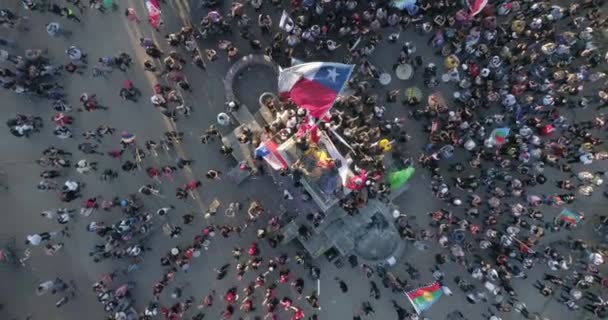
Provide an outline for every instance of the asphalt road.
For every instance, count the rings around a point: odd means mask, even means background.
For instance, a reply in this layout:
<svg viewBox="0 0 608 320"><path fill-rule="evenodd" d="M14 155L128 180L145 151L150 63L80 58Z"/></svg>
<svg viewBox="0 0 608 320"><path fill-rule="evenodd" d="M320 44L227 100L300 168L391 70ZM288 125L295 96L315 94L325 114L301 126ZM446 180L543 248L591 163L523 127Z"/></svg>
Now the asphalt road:
<svg viewBox="0 0 608 320"><path fill-rule="evenodd" d="M179 149L179 156L195 159L191 169L177 175L174 182L164 182L160 188L167 197L146 199L145 206L150 212L168 204L177 206L169 219L176 224L186 212L195 212L196 220L192 226L186 226L182 238L172 239L158 231L148 242L151 252L146 253L144 264L127 279L137 282L134 292L139 309L151 301L153 284L163 275L158 259L176 244L186 245L205 226L211 224L243 224L243 217L227 218L220 214L209 220L203 219L203 211L214 198L218 198L224 209L231 200L248 204L250 199L259 199L270 213L276 212L282 201L269 178L251 179L238 187L227 179L212 182L203 178L208 168L226 172L235 162L219 153L219 142L202 145L197 136L215 121L216 113L223 111L224 99L222 79L230 64L222 53L217 61L208 63L205 72L188 65L186 74L195 91L185 97L193 107L192 117L171 124L147 102L157 77L141 68L146 55L138 43L140 37L152 37L165 48L164 34L179 30L180 22L189 17L187 4L176 0L162 7L165 25L160 32L155 32L144 22L137 24L127 21L122 13L125 6L134 6L143 20L145 13L142 1L121 1L121 10L104 14L88 11L82 16L84 23L80 25L46 13L16 11L29 16L30 32L0 29L0 35L18 40L18 49L48 48L48 55L54 63L67 63L65 51L69 45L76 45L88 53L91 63L100 57L126 52L134 56L135 65L125 73L116 70L106 79L92 77L89 69L84 76L64 74L61 79L72 105L78 105L78 97L81 92L95 93L102 104L110 107L109 111L73 112L75 139L61 140L53 136L51 117L53 112L48 101L20 96L8 91L0 91L1 115L4 120L18 113L41 115L45 122L44 130L28 139L17 138L7 133L0 137L2 152L0 168L8 173L4 178L11 188L0 192L3 219L0 228L0 242L15 237L21 249L26 235L61 228L54 222L40 217L40 211L61 206L56 193L35 190L41 169L35 162L46 147L52 145L73 151L73 161L84 158L99 162L99 169L111 168L119 170L119 162L106 156L84 155L76 150L82 132L104 124L136 134L138 141L157 140L174 125L186 135ZM81 319L102 319L104 314L90 287L101 274L126 267L123 261L93 262L87 252L100 239L85 230L85 225L94 220L113 222L120 219L120 213L95 212L91 217L78 217L70 224L71 238L61 240L67 246L55 256L45 256L40 248L34 248L26 269L0 268L0 302L5 306L0 312L0 319L24 319L30 314L32 320ZM322 267L320 319L350 319L358 311L363 300L371 300L377 313L369 319L397 319L389 300L394 299L409 309L406 298L382 290L382 299L377 301L368 297L369 285L361 270L348 267L338 269L321 258L317 263ZM222 294L228 288L245 284L254 279L253 272L239 282L232 271L225 279L218 282L212 269L233 261L229 250L235 246L247 247L255 238L255 229L251 226L241 236L228 239L216 237L207 251L193 263L190 274L179 273L173 285L184 285L184 297L193 296L198 300L213 289ZM138 187L149 182L144 172L124 173L113 183L100 182L98 174L80 175L72 169L66 176L85 183L85 196L112 197L136 192ZM411 183L415 186L398 200L397 204L422 226L426 226L426 212L439 208L440 204L429 191L430 182L424 170L419 170ZM59 310L54 307L57 296L35 296L36 284L57 276L75 281L78 288L77 298ZM516 282L516 289L532 311L540 312L551 319L565 319L566 309L530 290L535 274L526 281ZM468 305L462 294L443 298L425 316L431 319L444 319L446 314L458 308L469 319L482 319L481 313L487 309L481 305ZM434 254L439 249L432 245L430 251L422 253L410 246L392 273L406 278L401 262L408 261L418 267L422 274L420 285L430 281ZM238 92L255 101L249 93L271 89L274 79L263 73L244 76L238 84ZM204 180L198 200L178 201L173 196L174 189L193 178ZM371 59L379 67L389 71L397 57L400 45L384 44ZM125 79L131 80L144 94L139 103L124 101L117 96ZM70 40L49 38L43 26L50 21L59 21L74 33ZM411 31L402 32L400 43L404 40L414 42L426 60L440 60L424 44L427 40ZM408 148L415 157L425 144L420 124L407 120L413 140ZM378 88L382 97L385 90L422 84L420 71L407 82L394 80L388 87ZM606 202L595 196L573 207L591 214ZM145 165L173 164L178 155L161 153L159 157L144 159ZM261 248L267 258L283 252L293 254L300 249L293 244L273 250L264 244ZM387 105L387 117L404 117L408 110L399 104ZM289 268L306 279L305 293L309 294L317 286L306 277L306 271L293 264ZM117 134L103 139L102 152L117 147L120 139ZM465 272L461 267L448 263L443 269L450 279ZM333 279L337 274L349 283L349 292L343 295ZM216 306L206 312L209 319L217 319L223 306L218 296ZM173 305L168 288L160 299L163 305ZM234 39L244 55L252 50L241 41ZM307 316L312 314L305 301L298 300L295 305L306 306ZM265 6L277 20L281 11ZM278 296L290 294L291 288L282 287ZM216 46L208 40L201 43L203 49ZM516 319L518 315L504 315L504 319ZM590 231L586 228L576 231L581 234ZM449 93L450 88L442 85L441 89ZM284 312L280 319L289 318Z"/></svg>

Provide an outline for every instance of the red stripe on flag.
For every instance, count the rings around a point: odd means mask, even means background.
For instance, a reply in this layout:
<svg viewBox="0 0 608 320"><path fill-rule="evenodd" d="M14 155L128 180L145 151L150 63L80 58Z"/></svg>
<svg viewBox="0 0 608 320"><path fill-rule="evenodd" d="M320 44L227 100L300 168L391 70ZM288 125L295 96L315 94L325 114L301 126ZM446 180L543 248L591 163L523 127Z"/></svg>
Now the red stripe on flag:
<svg viewBox="0 0 608 320"><path fill-rule="evenodd" d="M322 117L331 107L337 96L335 91L331 90L317 82L303 78L294 85L290 91L290 97L299 106L309 111L311 116L318 118Z"/></svg>
<svg viewBox="0 0 608 320"><path fill-rule="evenodd" d="M431 285L424 287L419 288L411 292L407 293L408 297L413 300L424 295L427 292L434 292L440 290L441 290L441 286L436 282Z"/></svg>
<svg viewBox="0 0 608 320"><path fill-rule="evenodd" d="M287 168L288 166L287 162L285 160L278 151L277 148L278 148L277 144L273 141L272 140L268 140L264 142L264 143L273 156L280 162L283 167L283 168Z"/></svg>

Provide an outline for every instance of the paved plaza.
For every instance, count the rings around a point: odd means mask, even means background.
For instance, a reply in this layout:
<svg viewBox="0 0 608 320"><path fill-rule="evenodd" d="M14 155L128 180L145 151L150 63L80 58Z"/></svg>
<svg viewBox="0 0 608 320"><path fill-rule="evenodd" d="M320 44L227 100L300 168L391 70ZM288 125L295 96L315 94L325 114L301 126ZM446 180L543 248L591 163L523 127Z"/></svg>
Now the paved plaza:
<svg viewBox="0 0 608 320"><path fill-rule="evenodd" d="M55 63L67 62L65 51L70 45L76 45L89 55L90 66L100 57L127 53L133 57L134 65L125 72L116 69L106 77L92 77L90 67L83 75L66 73L59 77L70 104L77 107L80 93L96 94L98 99L108 110L72 112L74 139L59 139L53 135L52 111L50 100L16 94L8 90L0 91L0 118L7 120L19 113L37 115L43 118L44 128L27 139L10 135L6 127L0 139L0 168L5 174L0 176L0 183L10 188L0 191L2 218L0 225L0 244L15 237L18 250L24 250L26 235L61 229L65 226L39 216L42 211L63 206L79 209L81 201L96 196L106 199L134 193L150 180L142 169L128 173L119 169L122 161L105 155L84 155L77 150L83 132L105 124L117 129L115 135L103 137L99 151L106 152L119 146L121 131L135 133L138 143L161 139L166 131L182 131L185 137L174 150L143 158L143 167L174 164L178 157L195 160L188 168L175 174L172 181L164 180L160 186L163 197L143 197L145 209L151 212L169 205L176 206L146 240L145 246L152 249L144 254L138 269L120 277L120 283L132 282L136 309L141 312L153 299L153 286L164 274L159 260L176 245L185 246L205 227L211 225L243 225L246 220L246 209L231 218L223 214L230 202L239 201L245 206L257 199L269 215L277 215L284 209L295 211L293 200L286 200L270 175L254 176L237 185L225 174L237 165L235 158L221 154L219 138L204 145L199 138L211 124L216 124L216 115L227 110L223 79L233 63L216 47L217 39L231 40L242 55L260 54L235 32L198 40L199 50L215 47L219 52L217 61L206 61L205 71L187 62L184 73L193 90L183 93L186 103L192 107L192 115L170 122L149 103L156 83L166 83L166 78L144 70L143 63L148 57L139 43L141 37L152 38L164 52L172 51L163 37L191 21L196 25L206 11L193 1L173 0L161 2L164 24L158 33L147 24L144 0L115 0L120 9L103 13L86 9L80 24L51 14L24 10L17 0L3 0L0 5L30 18L26 23L29 30L0 29L0 36L17 40L16 53L32 47L48 50L47 56ZM103 319L107 316L91 288L101 275L128 268L128 260L108 259L95 263L88 253L102 239L85 229L93 221L115 222L122 219L120 211L97 210L88 217L77 214L68 225L70 237L61 239L65 247L53 256L46 256L41 247L30 247L32 255L24 268L0 266L0 320L60 320ZM361 311L361 303L366 300L372 303L376 313L365 319L389 320L398 318L391 300L411 311L412 307L402 292L392 292L384 287L378 277L367 278L360 267L352 268L347 262L340 269L323 256L312 262L322 270L319 283L310 278L307 270L291 259L289 266L293 276L305 278L304 295L319 289L321 310L314 310L303 298L294 302L309 316L313 314L324 320L349 320ZM194 259L188 273L179 272L161 296L160 303L168 306L179 301L169 296L174 287L183 286L182 300L192 295L196 305L214 289L217 293L215 306L204 310L207 319L220 319L224 304L220 297L231 287L243 287L255 279L256 273L247 273L240 282L234 275L235 262L230 251L236 246L246 248L257 240L265 260L285 253L291 257L305 249L295 240L273 249L256 238L256 229L266 227L266 220L261 219L237 236L225 238L217 234L200 257ZM393 75L389 85L373 84L381 98L390 90L419 86L425 97L436 90L451 98L454 84L442 83L435 89L424 88L421 67L409 81L398 80L393 70L400 48L406 41L413 44L426 63L434 61L442 73L443 57L427 45L428 37L409 28L401 32L396 45L382 41L369 60L379 69ZM60 203L57 191L36 190L43 169L35 162L50 145L73 152L72 161L84 158L98 162L98 172L84 175L70 169L60 180L71 179L84 183L84 197L68 204ZM431 191L431 177L427 169L417 167L408 189L392 202L417 230L428 228L430 217L426 214L446 207ZM422 316L434 320L442 320L459 310L469 320L485 320L489 303L469 304L453 279L461 276L480 287L463 266L449 260L441 268L454 295L445 295ZM527 278L512 281L519 301L525 301L530 312L539 314L548 319L591 319L591 313L584 311L571 312L558 300L559 294L545 298L531 285L543 276L543 265L530 271ZM396 265L388 269L392 274L410 282L411 288L433 282L432 270L437 253L447 251L431 240L425 252L404 240ZM599 244L593 230L598 216L606 212L607 198L602 195L606 186L600 186L592 196L574 202L569 208L586 214L586 222L576 229L549 233L534 248L542 251L545 245L571 236ZM260 93L277 90L276 76L270 68L249 69L235 81L235 95L255 113ZM386 103L386 119L403 118L411 139L405 147L405 154L415 160L427 147L428 136L421 123L409 117L411 108L398 103ZM75 282L76 297L61 308L55 308L56 295L36 296L37 284L58 277ZM194 199L178 200L174 197L175 189L194 179L203 181ZM125 101L118 95L125 80L129 80L143 93L138 102ZM45 24L57 20L74 34L69 38L51 38L45 31ZM563 115L572 121L591 120L597 113L594 108L566 110ZM248 6L246 10L256 21L258 14L271 14L276 25L283 10L267 4L258 13ZM181 237L172 238L163 232L163 223L183 226ZM551 194L557 190L552 182L527 189L532 193ZM119 171L119 177L112 182L101 181L99 175L105 168ZM469 158L459 149L451 160L441 164L442 169ZM126 7L135 8L142 22L129 22L123 13ZM220 203L219 214L207 219L204 212L215 199ZM377 300L369 296L370 279L380 286L381 298ZM231 263L229 276L218 281L214 270ZM224 173L220 181L205 179L205 173L212 168ZM349 52L341 47L327 60L340 62ZM410 279L404 263L412 264L421 274L419 279ZM584 167L589 171L606 171L606 160ZM257 25L251 28L264 47L270 45L271 37L261 37ZM560 212L554 207L542 207L548 222ZM292 286L282 286L276 296L295 295ZM193 224L182 225L182 214L194 214ZM348 293L341 292L336 276L348 283ZM502 319L521 319L521 313L503 313ZM239 313L237 308L235 319L257 319L251 314ZM545 168L546 177L563 174L554 168ZM219 127L221 135L228 135L235 126ZM290 319L291 313L280 310L278 319ZM195 306L184 318L190 319L197 311ZM227 11L231 3L226 0L222 8ZM582 164L573 164L577 173ZM255 298L263 299L261 292Z"/></svg>

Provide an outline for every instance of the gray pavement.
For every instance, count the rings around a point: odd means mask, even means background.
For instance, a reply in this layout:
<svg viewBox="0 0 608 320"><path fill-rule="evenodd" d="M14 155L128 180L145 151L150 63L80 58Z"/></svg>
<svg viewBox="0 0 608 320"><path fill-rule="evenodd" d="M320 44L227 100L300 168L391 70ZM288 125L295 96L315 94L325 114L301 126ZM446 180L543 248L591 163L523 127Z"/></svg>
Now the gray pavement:
<svg viewBox="0 0 608 320"><path fill-rule="evenodd" d="M145 54L137 42L140 37L153 37L167 50L163 37L166 32L178 31L181 20L188 19L187 5L179 0L163 6L164 28L156 33L144 22L138 25L127 21L122 13L124 6L134 6L142 19L146 16L142 1L128 0L120 3L121 10L104 14L88 11L83 16L84 24L80 25L44 13L17 11L30 17L30 32L18 32L1 29L0 35L19 40L19 51L31 47L48 48L51 60L56 63L67 62L64 51L71 43L81 47L93 63L98 57L126 52L134 56L135 66L125 73L116 70L107 79L91 77L90 69L85 75L64 75L62 79L71 104L77 106L80 92L96 93L102 104L111 107L108 111L71 113L76 119L73 128L76 135L102 124L135 133L138 141L157 140L174 125L187 134L177 153L195 161L190 170L176 176L174 182L163 182L161 189L166 198L146 198L145 209L152 211L168 204L176 206L169 219L176 224L186 212L196 212L194 225L184 227L183 237L172 239L157 230L146 245L154 249L146 254L141 268L123 279L135 281L134 293L139 311L152 299L152 285L162 277L159 260L172 246L189 244L193 236L208 224L242 224L245 217L228 218L220 214L209 220L203 218L204 209L216 197L222 203L221 213L229 202L238 200L247 205L250 199L259 199L272 215L282 202L269 177L251 179L238 187L227 179L212 182L204 179L204 173L211 168L227 172L235 161L220 154L218 142L203 145L199 143L198 135L215 121L215 115L224 109L223 76L230 66L222 52L218 61L208 63L206 72L189 65L185 72L195 91L185 97L193 107L192 117L171 124L147 102L156 78L142 69ZM99 211L88 217L79 216L70 224L71 238L62 240L67 246L56 255L49 258L38 246L32 249L33 254L25 269L0 268L0 303L5 306L0 312L0 319L49 319L103 319L103 309L90 288L102 273L125 268L126 262L109 260L95 264L87 254L93 244L101 242L98 237L85 231L85 225L94 220L114 222L120 219L120 213ZM118 168L119 162L106 156L86 156L75 150L79 139L60 140L52 135L52 110L48 101L20 96L0 90L3 120L20 113L41 115L46 123L42 132L26 139L5 134L0 137L2 152L0 168L8 173L4 178L11 185L9 190L0 192L4 218L0 227L0 242L15 236L19 248L24 248L23 241L28 234L59 229L60 225L39 216L42 210L62 206L55 191L43 192L35 189L41 170L35 163L44 148L52 145L74 151L73 161L83 158L99 161L99 169ZM322 310L317 312L320 319L350 320L359 310L362 300L371 300L377 313L368 319L397 319L389 300L396 299L402 307L410 308L405 298L382 288L382 299L377 301L368 297L369 283L361 270L344 267L339 269L322 258L316 262L322 269L320 288ZM202 256L194 261L188 274L180 273L161 297L161 304L170 305L175 302L168 294L175 285L185 285L183 297L194 296L197 302L213 289L221 295L226 289L237 285L241 288L256 276L250 272L241 282L235 279L230 250L233 246L247 247L254 239L255 228L251 225L241 236L224 239L217 235ZM416 217L415 223L422 227L428 226L426 213L442 206L431 194L428 173L419 169L412 181L413 187L396 201L403 212ZM124 173L113 183L100 182L98 174L81 175L70 169L67 177L86 183L85 196L101 196L105 198L132 193L149 181L144 172ZM523 281L516 281L516 290L531 310L553 319L572 318L564 306L540 296L530 285L540 272ZM54 307L57 296L35 296L36 284L57 276L76 281L78 290L76 299L59 310ZM468 319L481 319L485 306L467 304L463 294L445 296L425 315L430 319L444 319L449 312L459 308ZM423 277L412 284L424 284L432 279L428 269L434 265L433 255L440 250L434 243L428 252L419 252L413 247L406 248L404 256L391 272L407 279L402 262L408 261L418 267ZM253 73L240 79L236 93L257 103L257 93L274 88L274 81L265 72ZM180 202L173 197L174 189L193 178L204 180L197 201ZM371 59L379 67L389 71L397 57L398 45L386 45L388 50L379 50ZM139 103L126 102L117 96L124 79L130 79L144 94ZM70 40L52 39L43 31L46 23L58 20L75 34ZM426 143L420 124L408 119L413 139L407 148L412 156L417 156ZM424 44L427 40L411 31L402 32L401 39L417 43L421 55L430 60L440 60ZM576 204L572 208L591 214L605 208L606 200L597 195ZM261 249L266 258L284 252L291 255L302 249L292 244L273 250L264 243ZM143 160L146 165L172 164L178 155L172 152ZM382 97L385 90L421 84L421 70L410 81L394 81L386 88L378 88ZM450 262L442 267L454 292L453 276L467 274L461 267ZM291 262L291 270L306 279L305 293L309 294L317 286L306 275L307 271ZM232 264L229 276L218 282L211 270L228 262ZM408 110L399 104L387 105L387 117L404 117ZM206 311L208 319L218 319L223 305L218 295L215 307ZM104 137L103 152L116 147L120 136ZM348 282L350 292L342 294L334 278L337 274ZM307 316L313 313L305 301L297 300L296 305L305 307ZM590 224L585 224L573 236L589 233ZM250 52L248 46L237 40L242 55ZM202 49L216 46L210 41L202 41ZM290 294L291 288L283 287L278 296ZM264 9L278 18L277 10L268 6ZM518 319L520 315L504 314L502 319ZM79 208L78 200L67 207ZM441 85L440 89L449 93L449 87ZM290 317L280 311L281 319ZM454 160L464 158L457 153ZM583 319L582 313L575 318Z"/></svg>

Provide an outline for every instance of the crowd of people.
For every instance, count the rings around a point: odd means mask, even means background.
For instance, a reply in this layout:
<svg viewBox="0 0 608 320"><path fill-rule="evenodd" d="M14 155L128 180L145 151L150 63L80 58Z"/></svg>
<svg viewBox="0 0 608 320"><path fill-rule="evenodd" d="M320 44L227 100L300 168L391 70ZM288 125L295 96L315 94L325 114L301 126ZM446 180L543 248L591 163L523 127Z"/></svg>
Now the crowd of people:
<svg viewBox="0 0 608 320"><path fill-rule="evenodd" d="M157 78L149 102L166 118L174 122L193 113L185 98L197 89L189 83L184 71L203 72L222 55L234 62L246 52L262 53L285 68L295 59L334 61L356 65L344 91L327 115L318 120L318 130L345 138L348 148L341 147L354 175L340 190L351 191L338 204L350 215L357 215L371 198L389 202L389 160L398 167L418 166L428 171L439 208L427 214L410 212L394 221L409 250L437 250L432 276L450 296L448 275L453 267L470 275L452 279L470 304L489 303L486 319L499 320L513 310L528 319L548 319L519 299L513 283L535 273L545 274L530 286L546 297L553 297L569 311L585 310L599 318L608 317L608 305L603 295L608 282L603 273L604 244L565 235L584 221L602 228L608 220L569 211L555 218L546 214L597 195L604 181L606 117L600 112L608 105L605 68L608 56L604 45L608 23L601 0L583 0L562 4L557 1L491 1L473 15L466 2L454 0L417 0L400 9L392 5L403 1L311 0L272 1L250 0L223 5L218 1L201 1L207 12L197 26L185 25L173 32L162 24L149 30L163 34L166 45L144 36L138 41L147 56L140 67ZM191 241L183 242L182 229L194 226L196 212L184 212L176 223L172 196L164 195L162 185L174 186L176 200L194 202L203 183L194 178L179 186L177 174L195 163L175 150L187 136L181 131L168 130L160 141L146 140L142 147L134 134L100 123L96 129L75 133L72 125L78 118L61 83L64 76L75 75L110 78L113 71L130 72L138 62L126 51L99 58L92 67L88 61L94 59L75 44L66 47L64 61L51 62L45 49L31 48L19 53L15 40L0 37L0 80L2 88L30 99L46 99L56 112L51 119L57 139L78 139L74 152L49 146L37 162L43 169L38 190L57 193L62 207L43 211L40 216L58 222L60 229L27 235L26 246L42 246L46 255L53 256L64 248L63 238L70 237L76 215L86 220L86 229L102 239L88 250L93 262L111 259L124 266L104 275L91 287L110 319L202 319L206 317L269 319L320 319L320 295L308 282L319 279L320 269L304 252L284 252L282 227L287 221L280 215L271 215L259 201L251 201L247 210L241 210L243 199L234 200L224 214L242 217L237 224L213 223L220 203L215 200L204 214L204 226ZM305 153L319 141L308 130L310 112L289 100L271 100L266 105L276 118L259 132L244 127L237 142L256 146L267 138L282 142L296 134L298 151ZM240 238L243 232L255 233L256 241L232 248L233 263L218 262L216 280L232 277L235 285L221 293L212 289L203 297L183 296L184 286L175 282L176 275L187 278L198 257L204 260L211 243ZM83 22L89 14L114 14L114 1L90 1L91 12L78 0L54 1L49 5L22 0L28 16L45 18L48 37L73 37L66 25ZM151 297L135 297L132 273L140 268L148 251L147 240L160 229L174 245L160 260L163 273L155 284L136 284L150 289ZM132 193L108 198L91 196L85 184L67 176L72 167L81 175L99 175L100 183L110 183L128 172L142 172L145 183ZM420 80L415 90L384 90L380 78L389 71L376 66L375 51L394 48L398 55L392 71L407 65ZM419 266L407 263L405 269L411 281L397 277L391 282L385 269L355 262L350 265L361 268L370 280L370 299L380 299L382 290L372 279L377 276L387 288L399 291L414 289L420 277ZM12 136L25 138L39 132L44 121L40 116L19 114L6 122ZM75 284L59 278L40 283L37 294L60 293L59 308L75 297ZM27 17L7 8L0 8L1 27L27 32ZM99 102L95 93L80 93L81 111L113 111ZM362 301L360 310L345 310L345 318L374 319L375 309L370 301ZM125 80L118 96L135 104L143 94L131 80ZM312 174L298 162L281 172L301 188L300 178ZM423 317L393 300L398 319L419 319ZM119 161L121 169L98 169L98 160L105 156ZM110 223L98 219L95 211L120 212L120 219ZM226 101L225 125L240 108L239 101ZM261 176L266 170L260 157L253 168L241 163L241 169ZM221 134L214 124L199 139L210 144ZM399 39L406 31L427 37L427 44ZM209 167L205 175L210 184L222 179L223 171ZM136 8L124 8L127 21L142 26ZM390 107L401 103L410 117L392 117ZM323 168L333 172L343 164L329 157L323 161ZM412 214L429 219L428 227L411 222ZM310 223L318 227L325 216L310 212ZM154 213L144 205L149 198L162 203ZM315 236L303 225L298 232L303 239ZM348 292L348 283L336 277L338 289ZM176 161L167 164L158 153L169 153ZM229 156L235 146L221 145L220 151ZM246 40L250 48L238 47L236 36ZM221 304L221 314L210 314L213 304ZM150 157L158 159L153 167L145 163ZM424 50L436 53L435 58L422 55ZM293 17L285 24L279 13ZM69 207L81 200L79 211ZM463 318L461 310L449 315ZM423 127L423 135L412 132Z"/></svg>

